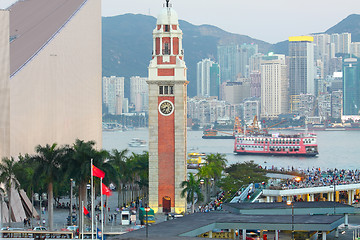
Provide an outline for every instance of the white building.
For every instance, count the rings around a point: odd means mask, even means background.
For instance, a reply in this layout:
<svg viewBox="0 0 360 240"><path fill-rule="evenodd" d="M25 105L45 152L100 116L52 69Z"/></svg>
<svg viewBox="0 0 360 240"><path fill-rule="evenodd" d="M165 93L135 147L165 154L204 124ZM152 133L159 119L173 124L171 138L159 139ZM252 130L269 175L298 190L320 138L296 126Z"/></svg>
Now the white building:
<svg viewBox="0 0 360 240"><path fill-rule="evenodd" d="M283 114L288 112L288 87L287 66L285 63L285 55L272 55L264 56L261 62L261 118L276 118L279 114Z"/></svg>
<svg viewBox="0 0 360 240"><path fill-rule="evenodd" d="M123 113L123 109L124 89L124 77L120 77L113 76L109 77L103 77L103 102L108 108L108 113L114 115L119 115Z"/></svg>
<svg viewBox="0 0 360 240"><path fill-rule="evenodd" d="M209 97L210 95L210 82L211 84L210 77L211 79L210 73L210 69L214 62L209 59L204 59L197 63L197 96L200 97Z"/></svg>
<svg viewBox="0 0 360 240"><path fill-rule="evenodd" d="M335 45L335 53L350 53L351 37L351 33L343 33L337 34L339 33L333 33L335 34L331 34L331 43L334 43Z"/></svg>
<svg viewBox="0 0 360 240"><path fill-rule="evenodd" d="M135 106L135 110L136 112L140 112L147 111L148 109L148 84L146 83L147 79L147 78L136 76L134 76L130 78L130 104L134 105Z"/></svg>

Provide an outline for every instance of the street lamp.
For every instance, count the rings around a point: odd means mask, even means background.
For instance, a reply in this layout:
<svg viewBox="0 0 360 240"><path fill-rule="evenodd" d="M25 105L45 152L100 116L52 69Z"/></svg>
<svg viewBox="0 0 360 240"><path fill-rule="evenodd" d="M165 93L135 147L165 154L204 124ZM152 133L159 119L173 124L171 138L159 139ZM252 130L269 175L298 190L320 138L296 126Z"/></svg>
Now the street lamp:
<svg viewBox="0 0 360 240"><path fill-rule="evenodd" d="M146 219L145 217L146 223L146 240L148 237L148 212L150 211L150 207L148 207L147 203L145 207Z"/></svg>
<svg viewBox="0 0 360 240"><path fill-rule="evenodd" d="M41 194L41 195L37 193L35 193L34 196L35 200L38 201L39 201L39 214L40 220L39 225L41 225L42 217L42 202L43 200L47 200L47 196L46 193Z"/></svg>
<svg viewBox="0 0 360 240"><path fill-rule="evenodd" d="M333 178L334 190L334 194L333 192L334 198L334 216L336 213L336 184L335 173L335 169L334 171Z"/></svg>
<svg viewBox="0 0 360 240"><path fill-rule="evenodd" d="M203 186L205 182L204 179L200 179L201 191L203 191ZM205 192L204 197L204 201L206 204L207 200L207 194L205 189L204 193Z"/></svg>
<svg viewBox="0 0 360 240"><path fill-rule="evenodd" d="M294 203L291 201L287 201L287 205L290 206L291 204L292 212L292 226L291 228L292 232L292 236L291 240L295 240L294 237Z"/></svg>

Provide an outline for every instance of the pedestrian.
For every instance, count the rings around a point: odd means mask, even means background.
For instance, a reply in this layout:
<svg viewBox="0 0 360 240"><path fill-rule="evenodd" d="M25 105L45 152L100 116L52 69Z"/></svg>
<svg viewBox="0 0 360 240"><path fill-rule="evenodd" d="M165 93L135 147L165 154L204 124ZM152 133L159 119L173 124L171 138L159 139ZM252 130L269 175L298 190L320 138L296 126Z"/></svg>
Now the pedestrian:
<svg viewBox="0 0 360 240"><path fill-rule="evenodd" d="M42 221L43 225L44 227L46 222L45 219L44 217Z"/></svg>
<svg viewBox="0 0 360 240"><path fill-rule="evenodd" d="M27 218L24 218L23 222L24 220L24 227L26 227L27 222Z"/></svg>

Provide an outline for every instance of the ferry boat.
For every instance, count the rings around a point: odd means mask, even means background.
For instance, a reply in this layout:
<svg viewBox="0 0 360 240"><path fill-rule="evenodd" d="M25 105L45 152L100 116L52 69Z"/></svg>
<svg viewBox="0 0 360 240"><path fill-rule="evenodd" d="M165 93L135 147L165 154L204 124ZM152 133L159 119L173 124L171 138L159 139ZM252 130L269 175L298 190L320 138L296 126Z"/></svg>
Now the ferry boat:
<svg viewBox="0 0 360 240"><path fill-rule="evenodd" d="M146 141L144 140L142 140L138 138L134 138L127 144L131 147L146 147Z"/></svg>
<svg viewBox="0 0 360 240"><path fill-rule="evenodd" d="M192 153L188 153L187 164L187 168L191 169L195 169L200 168L203 164L204 166L205 162L204 157L207 155L203 153L191 152Z"/></svg>
<svg viewBox="0 0 360 240"><path fill-rule="evenodd" d="M242 134L235 136L234 153L237 154L252 154L275 155L300 156L314 156L318 155L318 146L316 142L317 138L316 134L312 133L284 134L268 134L265 133L261 134L247 135Z"/></svg>

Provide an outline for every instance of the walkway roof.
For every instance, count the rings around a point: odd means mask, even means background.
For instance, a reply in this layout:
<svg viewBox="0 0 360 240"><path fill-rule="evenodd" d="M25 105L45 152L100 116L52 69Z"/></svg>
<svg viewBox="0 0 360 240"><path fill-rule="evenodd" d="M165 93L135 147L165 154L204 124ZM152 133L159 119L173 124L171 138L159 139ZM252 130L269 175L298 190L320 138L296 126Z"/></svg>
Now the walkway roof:
<svg viewBox="0 0 360 240"><path fill-rule="evenodd" d="M190 214L180 218L152 225L148 228L149 239L192 239L201 234L216 229L249 229L284 230L291 230L291 223L292 219L291 215L248 215L236 214L225 211L214 211L216 212ZM344 222L344 217L339 215L305 215L296 215L294 218L294 230L315 231L330 231L334 229ZM144 239L146 233L144 228L115 237L118 239Z"/></svg>

